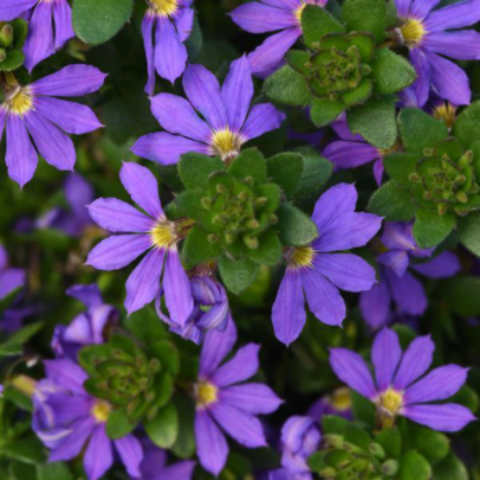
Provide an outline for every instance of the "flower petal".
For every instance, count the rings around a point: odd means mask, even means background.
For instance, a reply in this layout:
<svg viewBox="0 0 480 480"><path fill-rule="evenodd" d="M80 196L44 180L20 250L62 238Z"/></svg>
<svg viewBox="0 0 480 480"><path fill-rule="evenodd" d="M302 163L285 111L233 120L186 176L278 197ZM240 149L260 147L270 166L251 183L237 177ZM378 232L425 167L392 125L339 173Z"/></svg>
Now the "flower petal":
<svg viewBox="0 0 480 480"><path fill-rule="evenodd" d="M155 54L153 42L153 30L155 23L155 16L151 15L147 12L142 21L141 28L146 58L147 66L147 83L145 87L145 91L148 95L152 95L154 93L155 83Z"/></svg>
<svg viewBox="0 0 480 480"><path fill-rule="evenodd" d="M432 363L435 346L430 336L422 336L414 339L405 352L395 377L394 386L396 390L404 390L413 382L423 375L428 369Z"/></svg>
<svg viewBox="0 0 480 480"><path fill-rule="evenodd" d="M104 424L98 424L95 429L91 437L83 459L83 464L89 480L97 480L104 475L113 463L113 454L111 442L107 436Z"/></svg>
<svg viewBox="0 0 480 480"><path fill-rule="evenodd" d="M53 462L70 460L76 457L80 453L95 427L95 421L93 417L89 416L80 420L71 426L72 433L63 439L62 440L58 447L51 451L49 458L49 462Z"/></svg>
<svg viewBox="0 0 480 480"><path fill-rule="evenodd" d="M72 24L72 9L67 0L63 1L53 2L53 11L55 26L55 41L54 48L57 50L63 47L63 46L67 41L75 36Z"/></svg>
<svg viewBox="0 0 480 480"><path fill-rule="evenodd" d="M480 33L472 30L464 30L466 31L428 33L423 40L422 46L432 52L460 60L475 60L480 58Z"/></svg>
<svg viewBox="0 0 480 480"><path fill-rule="evenodd" d="M50 56L54 53L53 22L53 2L39 2L34 10L28 26L29 29L27 38L24 46L25 60L25 65L29 72L40 62Z"/></svg>
<svg viewBox="0 0 480 480"><path fill-rule="evenodd" d="M149 169L133 162L124 162L120 172L120 178L123 185L129 194L132 200L154 219L158 219L164 216L164 213L161 204L158 191L158 183L155 177Z"/></svg>
<svg viewBox="0 0 480 480"><path fill-rule="evenodd" d="M413 18L425 19L432 10L439 4L441 0L417 0L413 1L410 9L410 13Z"/></svg>
<svg viewBox="0 0 480 480"><path fill-rule="evenodd" d="M375 331L389 322L391 312L390 308L391 302L391 298L387 282L382 277L381 276L379 282L372 287L369 291L363 292L360 296L360 302L359 304L362 316L366 323Z"/></svg>
<svg viewBox="0 0 480 480"><path fill-rule="evenodd" d="M9 21L13 20L31 8L36 4L38 0L2 0L0 7L0 21Z"/></svg>
<svg viewBox="0 0 480 480"><path fill-rule="evenodd" d="M330 350L330 364L337 377L350 388L356 391L366 398L371 399L375 397L377 393L370 370L361 356L354 352L343 348L334 348Z"/></svg>
<svg viewBox="0 0 480 480"><path fill-rule="evenodd" d="M23 119L15 115L10 115L7 120L6 134L7 138L6 155L5 159L8 170L8 176L22 187L31 180L37 167L38 157L28 135Z"/></svg>
<svg viewBox="0 0 480 480"><path fill-rule="evenodd" d="M256 2L250 2L242 5L235 9L230 15L233 21L244 30L250 33L263 33L270 32L299 25L294 12L284 9L277 8Z"/></svg>
<svg viewBox="0 0 480 480"><path fill-rule="evenodd" d="M83 387L83 383L88 379L88 376L80 366L68 359L58 359L54 360L45 360L43 363L45 368L46 376L56 384L63 389L69 390L77 394L85 394Z"/></svg>
<svg viewBox="0 0 480 480"><path fill-rule="evenodd" d="M155 161L163 165L177 164L182 154L190 152L197 152L209 155L209 149L206 145L183 137L162 132L145 135L139 138L132 148L131 151L140 157Z"/></svg>
<svg viewBox="0 0 480 480"><path fill-rule="evenodd" d="M461 267L458 257L452 252L444 252L436 257L432 260L426 263L420 264L412 264L411 268L423 275L429 278L436 279L447 278L453 276L460 271Z"/></svg>
<svg viewBox="0 0 480 480"><path fill-rule="evenodd" d="M145 233L150 231L154 225L154 221L130 205L122 201L115 198L99 198L88 206L88 210L92 219L100 226L111 232L138 233Z"/></svg>
<svg viewBox="0 0 480 480"><path fill-rule="evenodd" d="M180 42L185 42L189 38L193 28L194 20L195 13L193 9L189 8L183 8L175 18L175 26L179 36Z"/></svg>
<svg viewBox="0 0 480 480"><path fill-rule="evenodd" d="M251 414L267 414L276 411L283 402L268 386L257 383L247 383L249 384L236 385L221 389L219 393L219 398L221 402L227 403L231 406Z"/></svg>
<svg viewBox="0 0 480 480"><path fill-rule="evenodd" d="M197 409L195 416L195 433L197 448L197 452L202 466L206 470L217 476L225 466L229 450L227 442L223 434L211 418L207 410L201 410Z"/></svg>
<svg viewBox="0 0 480 480"><path fill-rule="evenodd" d="M399 277L402 277L405 273L408 267L410 262L408 253L406 251L396 250L390 250L390 251L380 254L377 259L378 263L385 266L392 271Z"/></svg>
<svg viewBox="0 0 480 480"><path fill-rule="evenodd" d="M101 88L107 75L103 73L95 67L87 65L77 64L67 66L58 71L35 82L30 85L33 89L35 94L39 95L68 97L81 96L97 91Z"/></svg>
<svg viewBox="0 0 480 480"><path fill-rule="evenodd" d="M253 106L241 131L242 137L246 140L250 140L258 137L268 132L279 129L286 117L285 114L279 111L271 104L258 104Z"/></svg>
<svg viewBox="0 0 480 480"><path fill-rule="evenodd" d="M134 435L130 434L114 441L115 446L121 458L123 464L124 464L129 475L134 478L141 477L140 465L144 457L142 445Z"/></svg>
<svg viewBox="0 0 480 480"><path fill-rule="evenodd" d="M336 141L331 143L323 150L322 155L333 163L339 168L344 169L354 168L373 161L379 158L380 154L378 150L373 146L365 142L347 141Z"/></svg>
<svg viewBox="0 0 480 480"><path fill-rule="evenodd" d="M176 134L205 143L209 142L212 133L209 127L196 113L188 101L181 97L166 93L161 93L151 99L151 108L152 112L162 127L164 129L171 133Z"/></svg>
<svg viewBox="0 0 480 480"><path fill-rule="evenodd" d="M316 254L314 262L315 268L325 277L331 281L336 286L341 289L352 292L359 292L369 290L376 282L376 273L374 268L367 262L358 256L351 254Z"/></svg>
<svg viewBox="0 0 480 480"><path fill-rule="evenodd" d="M0 271L0 300L4 298L17 289L21 287L25 284L25 280L26 274L25 270L18 268L9 268Z"/></svg>
<svg viewBox="0 0 480 480"><path fill-rule="evenodd" d="M424 313L428 305L428 301L422 284L420 281L407 271L402 277L398 277L396 274L385 269L385 275L389 284L391 293L396 304L399 312L411 315L420 315Z"/></svg>
<svg viewBox="0 0 480 480"><path fill-rule="evenodd" d="M447 6L431 13L425 21L425 27L428 32L435 32L450 29L455 29L473 25L480 20L480 9L478 0L469 0L465 1L461 1Z"/></svg>
<svg viewBox="0 0 480 480"><path fill-rule="evenodd" d="M102 127L102 125L92 110L87 106L55 98L40 97L34 99L35 107L36 111L43 117L49 120L60 127L64 132L72 134L82 134L90 132Z"/></svg>
<svg viewBox="0 0 480 480"><path fill-rule="evenodd" d="M403 18L408 17L409 12L412 1L413 0L395 0L395 3L398 17Z"/></svg>
<svg viewBox="0 0 480 480"><path fill-rule="evenodd" d="M217 79L214 74L201 65L189 65L183 76L183 86L189 101L202 115L214 130L220 130L227 126L228 118L221 94L220 87Z"/></svg>
<svg viewBox="0 0 480 480"><path fill-rule="evenodd" d="M154 248L146 255L130 275L127 281L126 286L127 295L125 301L125 307L129 315L153 301L160 290L160 277L162 272L164 255L164 251L156 248Z"/></svg>
<svg viewBox="0 0 480 480"><path fill-rule="evenodd" d="M440 405L417 405L409 406L403 414L406 417L415 422L426 426L435 430L446 432L455 432L464 428L467 424L476 419L470 410L463 406L456 404L444 404Z"/></svg>
<svg viewBox="0 0 480 480"><path fill-rule="evenodd" d="M317 271L310 269L306 269L303 274L302 279L303 286L309 307L313 314L322 322L328 325L336 326L340 326L346 315L346 308L345 303L338 289L327 280Z"/></svg>
<svg viewBox="0 0 480 480"><path fill-rule="evenodd" d="M229 128L234 131L240 131L246 119L254 93L254 89L251 70L246 56L244 55L232 63L228 74L223 84L221 92L227 115Z"/></svg>
<svg viewBox="0 0 480 480"><path fill-rule="evenodd" d="M302 286L301 271L288 268L280 285L272 310L272 318L275 334L278 340L279 340L288 346L292 342L297 339L303 329L306 320L305 301Z"/></svg>
<svg viewBox="0 0 480 480"><path fill-rule="evenodd" d="M117 270L129 264L153 245L149 235L141 234L133 234L131 235L126 235L112 236L102 241L93 248L90 252L87 259L86 264L94 267L100 270Z"/></svg>
<svg viewBox="0 0 480 480"><path fill-rule="evenodd" d="M435 369L418 381L407 388L404 399L407 405L412 404L443 400L451 397L465 384L469 368L463 368L457 365L447 365Z"/></svg>
<svg viewBox="0 0 480 480"><path fill-rule="evenodd" d="M220 426L233 438L239 443L249 448L255 448L267 445L264 434L261 422L255 417L223 403L218 402L211 405L209 411Z"/></svg>
<svg viewBox="0 0 480 480"><path fill-rule="evenodd" d="M374 367L378 392L384 391L392 384L395 373L401 359L402 353L397 333L389 329L385 328L379 332L375 338L372 348L372 362Z"/></svg>

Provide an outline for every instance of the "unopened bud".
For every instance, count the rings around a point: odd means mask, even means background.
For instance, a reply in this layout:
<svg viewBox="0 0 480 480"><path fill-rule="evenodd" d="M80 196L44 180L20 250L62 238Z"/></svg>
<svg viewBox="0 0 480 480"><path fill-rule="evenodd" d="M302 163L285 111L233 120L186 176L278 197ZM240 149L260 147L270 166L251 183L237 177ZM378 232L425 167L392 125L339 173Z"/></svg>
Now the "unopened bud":
<svg viewBox="0 0 480 480"><path fill-rule="evenodd" d="M386 458L385 457L385 452L383 448L380 444L376 443L371 443L369 446L370 453L374 456L380 459Z"/></svg>
<svg viewBox="0 0 480 480"><path fill-rule="evenodd" d="M429 157L433 155L434 150L431 148L424 148L422 153L423 153L424 156Z"/></svg>
<svg viewBox="0 0 480 480"><path fill-rule="evenodd" d="M234 243L236 239L236 235L234 233L228 232L230 233L226 233L224 237L227 244L232 244Z"/></svg>
<svg viewBox="0 0 480 480"><path fill-rule="evenodd" d="M258 248L259 244L258 238L256 237L244 236L243 239L243 241L247 247L254 250Z"/></svg>
<svg viewBox="0 0 480 480"><path fill-rule="evenodd" d="M425 193L424 191L423 198L427 201L432 201L433 199L433 194L431 192L427 191Z"/></svg>
<svg viewBox="0 0 480 480"><path fill-rule="evenodd" d="M244 178L245 183L249 184L248 185L252 186L254 182L254 178L252 176L248 176Z"/></svg>
<svg viewBox="0 0 480 480"><path fill-rule="evenodd" d="M224 221L220 215L215 215L212 220L212 223L217 226L222 226L224 223Z"/></svg>
<svg viewBox="0 0 480 480"><path fill-rule="evenodd" d="M324 436L326 443L334 448L343 448L344 443L344 439L342 436L333 434L329 434Z"/></svg>
<svg viewBox="0 0 480 480"><path fill-rule="evenodd" d="M418 173L414 172L414 173L409 174L409 180L414 183L419 183L421 182L421 178Z"/></svg>
<svg viewBox="0 0 480 480"><path fill-rule="evenodd" d="M3 46L8 47L12 45L14 37L14 33L13 28L10 24L5 24L0 30L0 42Z"/></svg>
<svg viewBox="0 0 480 480"><path fill-rule="evenodd" d="M210 210L212 205L212 201L210 197L203 197L201 200L201 204L204 209L209 210Z"/></svg>
<svg viewBox="0 0 480 480"><path fill-rule="evenodd" d="M444 203L439 203L437 206L437 213L441 216L445 215L447 212L447 205Z"/></svg>
<svg viewBox="0 0 480 480"><path fill-rule="evenodd" d="M393 459L389 459L382 464L381 469L384 474L388 476L393 476L397 473L399 466L398 461L397 461Z"/></svg>
<svg viewBox="0 0 480 480"><path fill-rule="evenodd" d="M225 185L218 183L215 188L216 188L216 192L220 194L226 194L228 191Z"/></svg>
<svg viewBox="0 0 480 480"><path fill-rule="evenodd" d="M248 198L248 192L244 191L241 191L237 196L237 198L243 202L245 202Z"/></svg>
<svg viewBox="0 0 480 480"><path fill-rule="evenodd" d="M258 220L256 219L252 219L247 222L247 228L251 230L252 230L256 229L260 227L260 224Z"/></svg>
<svg viewBox="0 0 480 480"><path fill-rule="evenodd" d="M268 198L266 197L258 197L256 200L256 202L257 206L261 206L259 207L266 205L268 201Z"/></svg>
<svg viewBox="0 0 480 480"><path fill-rule="evenodd" d="M209 243L214 244L218 242L218 238L217 235L213 234L209 234L207 237Z"/></svg>
<svg viewBox="0 0 480 480"><path fill-rule="evenodd" d="M0 49L0 63L4 61L7 57L7 53L6 53L5 49L1 48Z"/></svg>
<svg viewBox="0 0 480 480"><path fill-rule="evenodd" d="M459 202L464 204L468 202L468 197L466 193L462 191L456 193L456 198Z"/></svg>

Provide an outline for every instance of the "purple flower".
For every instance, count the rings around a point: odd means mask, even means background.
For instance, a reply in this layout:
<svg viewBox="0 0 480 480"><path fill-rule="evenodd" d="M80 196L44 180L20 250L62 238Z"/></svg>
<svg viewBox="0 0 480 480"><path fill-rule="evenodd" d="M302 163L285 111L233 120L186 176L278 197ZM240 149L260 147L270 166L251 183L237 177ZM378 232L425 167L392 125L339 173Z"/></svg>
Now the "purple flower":
<svg viewBox="0 0 480 480"><path fill-rule="evenodd" d="M221 89L215 75L200 65L190 65L183 76L183 85L188 101L178 96L165 93L159 94L151 99L152 111L165 132L155 133L141 137L131 149L137 155L165 165L177 163L181 155L188 152L198 152L228 160L237 155L242 145L249 140L260 136L267 132L279 128L285 117L272 104L266 103L251 106L254 90L250 67L245 56L232 63L230 70Z"/></svg>
<svg viewBox="0 0 480 480"><path fill-rule="evenodd" d="M192 295L194 303L194 308L187 321L183 326L175 322L162 312L161 308L160 295L157 299L155 303L157 313L162 320L170 327L170 330L181 336L198 344L202 343L204 332L211 330L216 330L223 333L226 329L230 317L231 319L227 294L223 286L212 278L205 275L190 278L190 283Z"/></svg>
<svg viewBox="0 0 480 480"><path fill-rule="evenodd" d="M398 148L397 144L393 147L389 149L381 149L369 144L360 134L352 134L347 124L346 118L343 114L339 119L330 125L341 139L332 142L323 150L322 155L333 163L339 169L348 169L353 168L373 162L373 172L377 185L381 185L384 171L383 158L386 155L393 152Z"/></svg>
<svg viewBox="0 0 480 480"><path fill-rule="evenodd" d="M159 76L168 80L173 84L177 78L181 76L186 67L188 54L184 43L190 35L193 26L194 14L193 9L189 8L194 0L147 0L149 7L142 23L142 31L147 62L148 74L148 80L145 89L147 94L152 95L155 87L155 69Z"/></svg>
<svg viewBox="0 0 480 480"><path fill-rule="evenodd" d="M2 300L16 290L25 285L25 270L18 268L9 267L9 261L7 252L4 246L0 244L0 300Z"/></svg>
<svg viewBox="0 0 480 480"><path fill-rule="evenodd" d="M303 10L308 3L324 7L328 0L263 0L259 2L251 2L243 4L231 13L232 20L244 30L251 33L258 34L273 32L278 32L268 38L247 57L252 67L252 72L256 75L264 77L272 73L283 64L285 54L296 42L302 34L301 25L301 17Z"/></svg>
<svg viewBox="0 0 480 480"><path fill-rule="evenodd" d="M68 359L58 359L44 362L47 378L38 382L33 397L34 410L33 419L33 429L46 447L50 449L49 461L53 462L70 460L78 456L85 449L83 464L89 480L98 480L113 465L113 445L118 453L130 476L136 478L141 476L139 467L143 459L143 450L140 442L131 433L113 442L107 437L105 426L112 408L108 402L94 398L84 390L83 384L89 376L75 363Z"/></svg>
<svg viewBox="0 0 480 480"><path fill-rule="evenodd" d="M344 387L339 387L331 394L325 395L313 404L309 409L307 413L308 417L315 419L317 423L321 423L323 416L330 415L339 416L348 419L352 419L352 412L351 407L352 405L350 392L348 388Z"/></svg>
<svg viewBox="0 0 480 480"><path fill-rule="evenodd" d="M368 291L362 293L360 297L360 307L363 317L371 328L377 329L389 323L392 319L391 303L396 305L396 314L414 316L422 315L429 304L422 283L408 271L409 268L428 278L437 279L445 278L455 275L460 269L460 264L455 254L451 252L445 252L425 263L411 263L410 259L423 259L431 257L434 249L420 249L414 241L411 224L402 222L387 222L385 226L381 241L388 250L377 257L380 268L379 282Z"/></svg>
<svg viewBox="0 0 480 480"><path fill-rule="evenodd" d="M118 235L114 235L100 242L89 254L87 264L101 270L116 270L124 267L146 252L148 252L129 277L126 284L127 296L124 304L128 312L132 313L154 300L161 291L160 281L163 273L162 283L168 310L173 321L183 327L189 318L194 308L189 279L182 266L177 249L177 242L185 236L182 220L177 222L169 221L166 217L159 198L157 181L151 172L146 168L132 162L124 164L120 172L121 182L134 202L138 204L147 214L141 212L130 205L115 198L100 198L88 206L92 219L103 228Z"/></svg>
<svg viewBox="0 0 480 480"><path fill-rule="evenodd" d="M401 415L411 420L436 430L449 432L458 431L475 418L469 409L463 406L451 403L435 404L430 403L446 400L457 392L466 381L468 369L453 364L437 368L424 376L431 364L435 347L430 336L416 337L403 355L397 335L394 331L385 328L375 337L371 357L375 372L375 380L361 355L344 348L335 348L331 350L330 361L333 371L343 382L376 405L379 419L383 426L392 426L397 416Z"/></svg>
<svg viewBox="0 0 480 480"><path fill-rule="evenodd" d="M62 325L56 325L51 345L52 348L57 357L66 357L76 361L78 351L84 346L104 343L106 330L118 322L119 313L115 308L110 305L104 304L101 294L96 284L89 285L77 285L69 289L66 293L86 305L87 311L81 313L74 318L68 326Z"/></svg>
<svg viewBox="0 0 480 480"><path fill-rule="evenodd" d="M195 469L195 462L191 461L184 461L166 466L167 456L165 451L157 447L150 441L146 441L144 444L144 458L140 466L141 475L140 480L191 480L194 467Z"/></svg>
<svg viewBox="0 0 480 480"><path fill-rule="evenodd" d="M51 165L60 170L72 170L76 160L76 152L72 141L67 134L83 134L97 129L102 126L90 107L54 98L55 96L66 97L81 96L98 90L103 84L106 75L94 67L83 65L70 65L57 72L22 88L10 73L7 77L5 100L0 106L0 140L6 124L6 135L7 145L5 158L10 178L15 181L22 187L32 178L38 164L38 155L30 140L31 136L39 153Z"/></svg>
<svg viewBox="0 0 480 480"><path fill-rule="evenodd" d="M399 19L399 26L393 31L393 37L399 44L410 48L410 58L417 72L418 78L413 86L415 90L419 105L424 105L428 98L431 84L438 95L456 105L470 104L471 92L468 78L465 71L452 62L442 57L445 56L459 60L475 60L480 58L480 34L474 30L458 31L457 29L473 25L480 20L480 0L467 0L452 4L438 10L433 10L439 2L422 0L396 0L397 12Z"/></svg>
<svg viewBox="0 0 480 480"><path fill-rule="evenodd" d="M195 431L197 450L202 466L213 474L218 475L225 465L229 451L226 439L219 427L244 446L250 448L267 446L261 422L255 417L259 414L267 414L276 410L282 402L267 385L255 383L237 384L246 380L255 374L259 368L258 357L259 345L249 344L239 349L232 359L220 366L221 362L231 350L237 339L235 324L230 320L226 332L211 331L207 333L201 352L198 382L195 387L196 400Z"/></svg>
<svg viewBox="0 0 480 480"><path fill-rule="evenodd" d="M339 326L346 316L346 305L338 289L354 292L369 290L376 281L375 271L366 261L355 255L347 253L331 253L363 246L377 233L381 226L382 219L376 215L355 212L357 192L353 185L339 184L330 189L320 197L316 204L312 218L318 229L318 236L310 245L292 248L287 255L287 271L281 283L273 308L272 317L276 338L288 345L300 335L306 320L305 303L305 296L310 309L315 316L325 324Z"/></svg>
<svg viewBox="0 0 480 480"><path fill-rule="evenodd" d="M29 27L28 36L24 47L25 59L25 65L30 72L40 62L53 54L62 47L67 41L75 36L72 25L72 10L67 0L50 0L46 1L30 0L2 0L0 6L0 21L9 21L21 16L29 21L28 29Z"/></svg>

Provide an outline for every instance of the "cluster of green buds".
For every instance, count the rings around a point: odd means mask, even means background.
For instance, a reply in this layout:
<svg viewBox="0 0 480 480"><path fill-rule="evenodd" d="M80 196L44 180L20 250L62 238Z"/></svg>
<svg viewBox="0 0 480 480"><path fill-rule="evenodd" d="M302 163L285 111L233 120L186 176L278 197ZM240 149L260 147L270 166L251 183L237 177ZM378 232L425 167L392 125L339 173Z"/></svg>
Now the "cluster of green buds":
<svg viewBox="0 0 480 480"><path fill-rule="evenodd" d="M20 67L24 62L25 58L22 49L26 41L28 30L27 23L22 19L16 19L10 22L0 22L0 71L11 71Z"/></svg>
<svg viewBox="0 0 480 480"><path fill-rule="evenodd" d="M424 149L422 158L417 162L414 172L409 175L409 180L415 184L412 190L415 200L421 204L425 203L434 205L439 215L444 215L450 211L462 216L466 215L469 211L480 207L480 188L476 180L474 164L474 152L470 150L465 150L457 139L451 138L440 143L432 149Z"/></svg>

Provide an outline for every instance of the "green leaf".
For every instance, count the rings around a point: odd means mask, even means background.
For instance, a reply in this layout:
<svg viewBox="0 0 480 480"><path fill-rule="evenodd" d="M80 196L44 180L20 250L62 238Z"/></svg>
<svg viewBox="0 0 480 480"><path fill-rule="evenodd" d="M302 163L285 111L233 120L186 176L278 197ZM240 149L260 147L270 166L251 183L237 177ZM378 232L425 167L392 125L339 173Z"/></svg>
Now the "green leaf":
<svg viewBox="0 0 480 480"><path fill-rule="evenodd" d="M66 464L62 462L55 462L53 463L49 463L42 465L37 466L37 480L72 480L75 478Z"/></svg>
<svg viewBox="0 0 480 480"><path fill-rule="evenodd" d="M76 34L84 43L95 45L103 43L109 40L118 33L118 32L129 19L131 15L133 7L133 0L74 0L73 5L73 26Z"/></svg>
<svg viewBox="0 0 480 480"><path fill-rule="evenodd" d="M383 161L386 171L391 178L400 184L408 186L412 183L409 179L409 175L415 171L416 163L423 157L419 154L415 153L401 153L397 152L388 155L384 157Z"/></svg>
<svg viewBox="0 0 480 480"><path fill-rule="evenodd" d="M416 74L415 70L412 66L406 59L386 48L381 48L377 50L376 57L372 65L372 75L375 81L375 92L381 94L392 94L406 88L414 82L416 78Z"/></svg>
<svg viewBox="0 0 480 480"><path fill-rule="evenodd" d="M259 245L257 249L248 249L247 255L249 259L261 265L274 266L280 262L282 257L282 245L276 233L272 230L269 230L258 237Z"/></svg>
<svg viewBox="0 0 480 480"><path fill-rule="evenodd" d="M211 243L208 238L208 234L199 227L195 226L188 235L184 243L182 251L187 262L194 265L216 259L221 253L221 248L218 243Z"/></svg>
<svg viewBox="0 0 480 480"><path fill-rule="evenodd" d="M480 139L480 100L477 100L461 112L456 121L453 127L452 134L458 138L464 148L468 148L474 141Z"/></svg>
<svg viewBox="0 0 480 480"><path fill-rule="evenodd" d="M362 81L356 88L349 91L345 93L341 96L342 101L345 105L350 106L363 103L372 95L373 85L371 80L367 78Z"/></svg>
<svg viewBox="0 0 480 480"><path fill-rule="evenodd" d="M34 435L27 437L10 441L2 446L1 451L2 455L11 459L20 461L20 462L34 465L42 463L46 460L45 451L42 444L38 438Z"/></svg>
<svg viewBox="0 0 480 480"><path fill-rule="evenodd" d="M376 423L376 411L374 405L367 399L360 395L351 389L350 393L352 404L352 408L353 418L358 422L366 426L370 429L374 430Z"/></svg>
<svg viewBox="0 0 480 480"><path fill-rule="evenodd" d="M341 435L343 436L347 428L350 424L350 422L344 418L331 415L325 415L322 419L322 430L324 434L337 435Z"/></svg>
<svg viewBox="0 0 480 480"><path fill-rule="evenodd" d="M411 108L406 108L401 110L398 119L400 133L403 145L408 152L415 152L422 153L424 149L428 147L432 148L437 144L448 137L448 130L444 122L436 119L422 110Z"/></svg>
<svg viewBox="0 0 480 480"><path fill-rule="evenodd" d="M464 217L458 218L458 233L460 242L469 250L475 255L480 257L480 212L473 212Z"/></svg>
<svg viewBox="0 0 480 480"><path fill-rule="evenodd" d="M395 97L389 96L369 99L365 104L354 107L347 112L347 121L352 133L358 133L375 146L384 149L392 147L397 138L397 128L395 114Z"/></svg>
<svg viewBox="0 0 480 480"><path fill-rule="evenodd" d="M346 25L347 31L368 32L373 34L378 43L385 37L386 17L387 11L386 2L383 0L346 0L343 5L342 12L342 19Z"/></svg>
<svg viewBox="0 0 480 480"><path fill-rule="evenodd" d="M306 80L302 75L291 68L290 66L286 65L269 77L264 84L264 91L267 97L273 101L287 105L294 106L308 106L311 96Z"/></svg>
<svg viewBox="0 0 480 480"><path fill-rule="evenodd" d="M317 227L305 213L295 207L290 203L285 203L278 208L277 215L279 219L278 226L282 243L286 245L299 246L307 245L316 238L318 234Z"/></svg>
<svg viewBox="0 0 480 480"><path fill-rule="evenodd" d="M310 76L310 71L307 66L310 62L310 53L306 51L300 50L289 50L286 55L287 63L296 71L305 76Z"/></svg>
<svg viewBox="0 0 480 480"><path fill-rule="evenodd" d="M371 442L371 439L368 433L362 428L356 424L350 423L347 427L345 431L345 440L350 443L357 446L363 450L368 451L369 446Z"/></svg>
<svg viewBox="0 0 480 480"><path fill-rule="evenodd" d="M258 271L258 265L250 260L246 259L240 260L232 260L222 255L218 263L220 274L224 283L228 290L237 295L247 288L254 280Z"/></svg>
<svg viewBox="0 0 480 480"><path fill-rule="evenodd" d="M161 183L166 185L174 192L180 192L184 190L184 185L180 178L178 170L177 165L162 165L158 164L156 167L158 171L161 181Z"/></svg>
<svg viewBox="0 0 480 480"><path fill-rule="evenodd" d="M219 157L212 158L202 154L193 152L182 155L178 167L178 171L183 184L188 189L193 189L198 188L203 190L208 188L208 178L215 172L224 170L224 164Z"/></svg>
<svg viewBox="0 0 480 480"><path fill-rule="evenodd" d="M406 437L406 444L405 448L418 451L424 458L432 464L441 460L449 453L450 447L450 442L448 438L445 434L423 427L410 423L409 422Z"/></svg>
<svg viewBox="0 0 480 480"><path fill-rule="evenodd" d="M303 33L303 37L305 42L308 47L312 47L316 43L320 42L321 38L326 35L332 33L340 33L344 32L344 27L325 9L319 6L307 4L302 13L301 18L301 22Z"/></svg>
<svg viewBox="0 0 480 480"><path fill-rule="evenodd" d="M398 480L429 480L431 477L431 467L425 458L416 451L409 451L402 456L400 463L400 469L398 473Z"/></svg>
<svg viewBox="0 0 480 480"><path fill-rule="evenodd" d="M180 355L178 349L170 341L166 340L161 340L156 342L152 345L151 349L152 353L161 363L163 370L169 373L173 376L175 376L178 374L180 367Z"/></svg>
<svg viewBox="0 0 480 480"><path fill-rule="evenodd" d="M380 432L376 434L375 439L383 448L385 450L387 457L397 458L400 456L402 447L402 438L398 428L394 427L392 428L383 428Z"/></svg>
<svg viewBox="0 0 480 480"><path fill-rule="evenodd" d="M437 246L439 244L448 236L455 226L456 220L455 215L448 213L442 216L438 215L436 212L425 210L418 210L413 228L413 233L415 240L420 248L429 248Z"/></svg>
<svg viewBox="0 0 480 480"><path fill-rule="evenodd" d="M435 465L433 472L433 476L435 480L469 480L468 472L465 466L457 456L452 452L440 462Z"/></svg>
<svg viewBox="0 0 480 480"><path fill-rule="evenodd" d="M301 177L304 169L304 164L302 156L299 154L287 152L288 153L282 153L268 159L267 164L268 175L276 184L280 186L287 197L293 196Z"/></svg>
<svg viewBox="0 0 480 480"><path fill-rule="evenodd" d="M109 414L108 419L106 423L106 432L108 437L115 440L121 438L126 435L130 433L136 427L137 423L129 421L129 417L126 406L125 408L114 410Z"/></svg>
<svg viewBox="0 0 480 480"><path fill-rule="evenodd" d="M179 413L179 430L177 438L172 448L173 453L180 458L185 459L192 457L195 452L194 418L194 405L190 398L184 395L177 395L174 399L175 404Z"/></svg>
<svg viewBox="0 0 480 480"><path fill-rule="evenodd" d="M204 196L203 192L199 190L188 190L182 192L177 195L175 199L175 203L178 207L182 213L182 215L190 217L200 221L204 212L202 205L202 199Z"/></svg>
<svg viewBox="0 0 480 480"><path fill-rule="evenodd" d="M170 404L159 410L153 421L147 422L144 424L146 432L151 440L159 447L164 449L171 448L177 439L179 427L178 413L176 407L172 404Z"/></svg>
<svg viewBox="0 0 480 480"><path fill-rule="evenodd" d="M344 111L346 107L343 103L339 101L335 101L327 99L313 97L310 113L312 121L317 127L321 127L325 126L329 124L334 120Z"/></svg>
<svg viewBox="0 0 480 480"><path fill-rule="evenodd" d="M154 402L154 406L159 408L165 406L172 396L174 392L174 386L172 377L167 373L159 377L156 381L156 397Z"/></svg>
<svg viewBox="0 0 480 480"><path fill-rule="evenodd" d="M445 281L444 287L442 290L443 294L443 298L454 313L464 317L473 317L480 316L480 303L478 300L478 292L480 292L480 277L461 275Z"/></svg>
<svg viewBox="0 0 480 480"><path fill-rule="evenodd" d="M23 18L17 18L12 21L8 23L13 27L14 41L13 45L17 49L21 48L24 46L26 39L28 35L28 24Z"/></svg>
<svg viewBox="0 0 480 480"><path fill-rule="evenodd" d="M0 64L0 71L7 71L7 72L15 70L21 67L25 61L25 57L23 51L19 50L11 50L7 52L7 57Z"/></svg>
<svg viewBox="0 0 480 480"><path fill-rule="evenodd" d="M406 221L412 219L415 214L415 206L411 200L409 190L401 187L398 183L392 180L385 183L377 190L374 193L370 199L368 206L369 211L383 217L389 221Z"/></svg>
<svg viewBox="0 0 480 480"><path fill-rule="evenodd" d="M256 147L242 151L229 165L228 172L237 178L243 180L249 177L253 178L257 182L262 183L267 181L267 171L266 162L261 152Z"/></svg>
<svg viewBox="0 0 480 480"><path fill-rule="evenodd" d="M24 327L10 336L10 337L7 341L0 345L0 357L5 356L10 356L14 355L21 354L23 350L23 346L26 342L43 328L44 322L37 322L32 324L31 324Z"/></svg>
<svg viewBox="0 0 480 480"><path fill-rule="evenodd" d="M189 61L192 63L199 57L202 52L203 44L203 37L201 28L198 20L198 16L195 12L192 30L190 35L186 41L185 40L185 45L187 49Z"/></svg>

